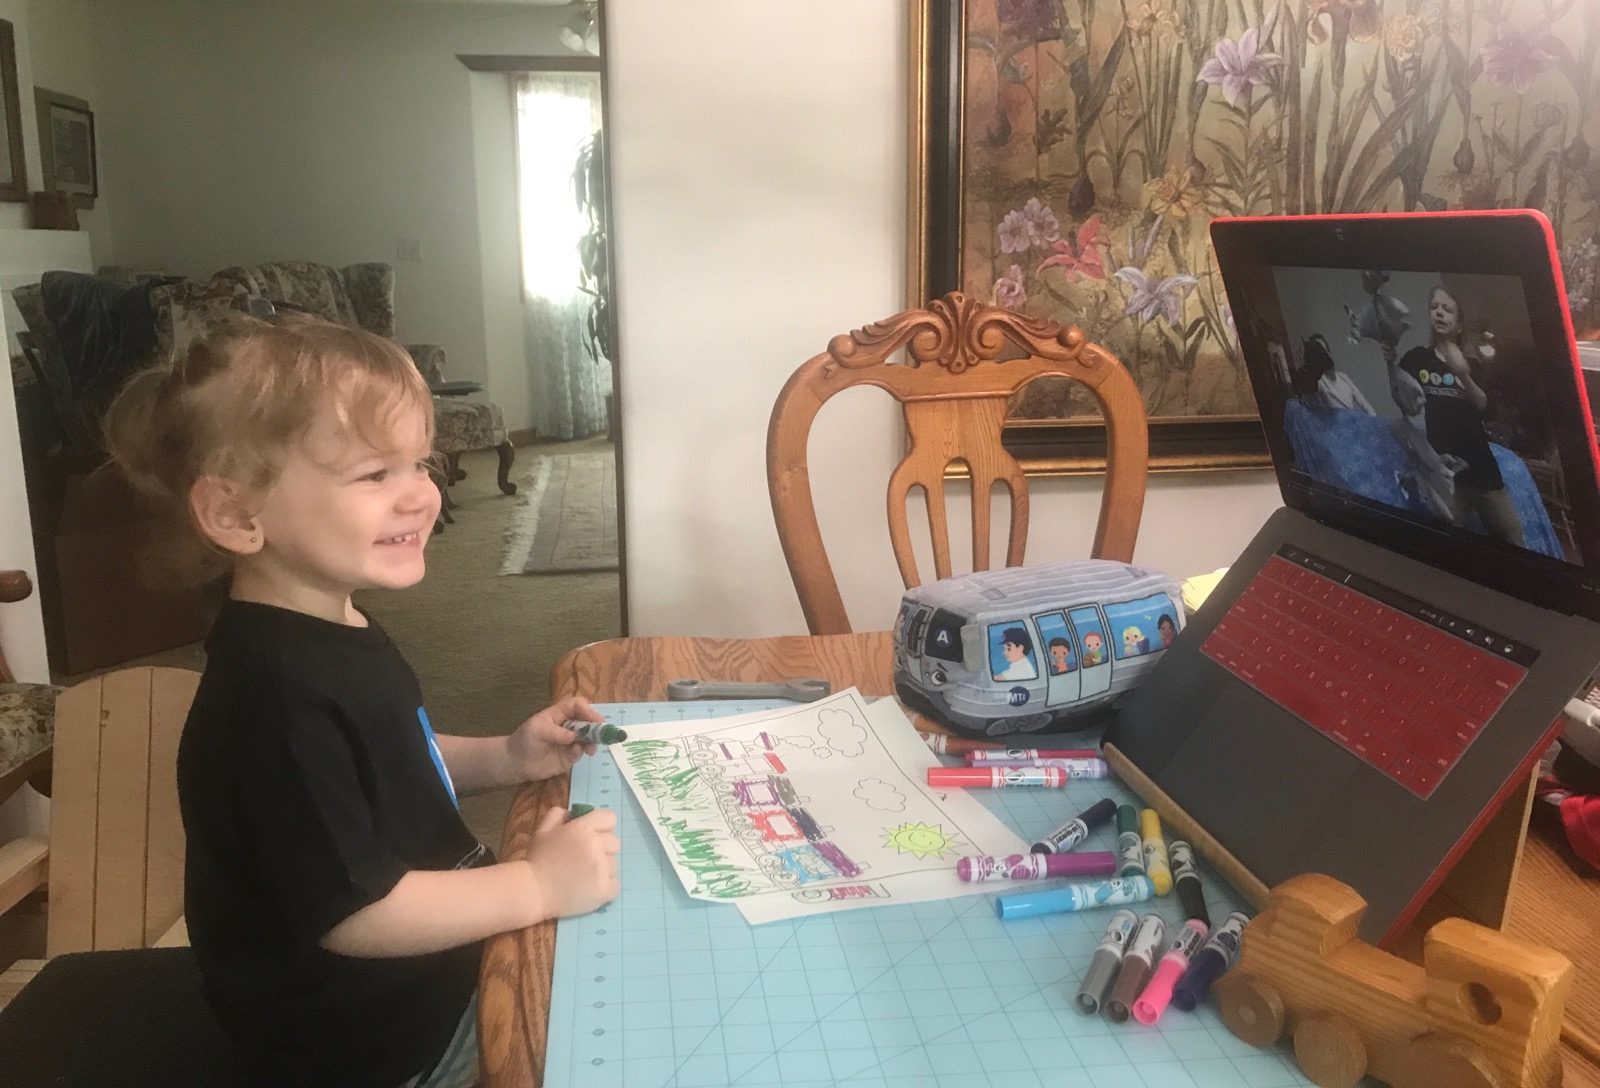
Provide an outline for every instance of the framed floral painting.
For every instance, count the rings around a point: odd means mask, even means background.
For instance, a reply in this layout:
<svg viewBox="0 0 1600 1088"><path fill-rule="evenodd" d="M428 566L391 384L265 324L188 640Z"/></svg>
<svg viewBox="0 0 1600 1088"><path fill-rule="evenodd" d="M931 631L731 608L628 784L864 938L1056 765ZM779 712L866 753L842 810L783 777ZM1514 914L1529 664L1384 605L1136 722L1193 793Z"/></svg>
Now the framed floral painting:
<svg viewBox="0 0 1600 1088"><path fill-rule="evenodd" d="M1555 223L1575 325L1600 323L1595 284L1600 255L1600 136L1600 5L1579 0L916 0L913 6L911 284L916 305L952 291L1081 328L1125 363L1140 386L1150 418L1153 469L1224 469L1266 464L1264 440L1207 231L1216 216L1537 207ZM1065 378L1030 384L1013 405L1005 442L1033 471L1090 472L1104 469L1104 434L1092 396Z"/></svg>

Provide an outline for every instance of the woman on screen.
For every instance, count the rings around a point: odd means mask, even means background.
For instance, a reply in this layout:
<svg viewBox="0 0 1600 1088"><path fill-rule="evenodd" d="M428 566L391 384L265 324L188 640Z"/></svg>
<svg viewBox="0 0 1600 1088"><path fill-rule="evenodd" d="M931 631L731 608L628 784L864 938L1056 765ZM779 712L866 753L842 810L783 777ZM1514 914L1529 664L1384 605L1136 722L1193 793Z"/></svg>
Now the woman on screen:
<svg viewBox="0 0 1600 1088"><path fill-rule="evenodd" d="M1469 515L1476 512L1491 536L1525 548L1522 526L1494 456L1482 421L1489 397L1473 376L1470 356L1476 357L1476 350L1462 344L1463 320L1460 303L1442 284L1430 291L1428 309L1430 344L1413 347L1395 362L1395 348L1385 343L1384 358L1416 382L1423 392L1427 440L1441 458L1457 458L1466 465L1453 475L1453 525L1464 526Z"/></svg>

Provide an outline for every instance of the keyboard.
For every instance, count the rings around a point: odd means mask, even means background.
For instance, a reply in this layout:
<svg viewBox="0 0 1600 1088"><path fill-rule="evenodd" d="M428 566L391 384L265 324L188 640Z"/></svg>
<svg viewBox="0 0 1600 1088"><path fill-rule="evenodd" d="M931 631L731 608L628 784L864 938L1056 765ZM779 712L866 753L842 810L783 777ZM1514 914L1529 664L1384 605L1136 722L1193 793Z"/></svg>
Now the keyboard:
<svg viewBox="0 0 1600 1088"><path fill-rule="evenodd" d="M1525 676L1537 651L1464 619L1441 611L1296 548L1284 547L1267 562L1201 645L1201 651L1250 686L1420 798L1429 797Z"/></svg>

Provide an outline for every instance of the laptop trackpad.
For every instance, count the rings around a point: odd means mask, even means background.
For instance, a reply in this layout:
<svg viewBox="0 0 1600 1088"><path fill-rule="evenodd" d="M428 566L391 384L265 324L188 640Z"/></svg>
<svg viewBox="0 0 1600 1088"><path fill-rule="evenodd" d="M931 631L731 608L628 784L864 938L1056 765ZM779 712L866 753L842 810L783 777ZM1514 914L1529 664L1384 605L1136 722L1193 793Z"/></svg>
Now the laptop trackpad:
<svg viewBox="0 0 1600 1088"><path fill-rule="evenodd" d="M1336 817L1335 798L1343 794L1355 769L1349 754L1304 722L1241 683L1225 689L1167 764L1159 782L1171 798L1258 878L1271 885L1301 870L1272 871L1291 859L1312 857L1311 847ZM1293 818L1286 821L1282 798L1295 798ZM1261 782L1275 781L1273 790L1260 789Z"/></svg>

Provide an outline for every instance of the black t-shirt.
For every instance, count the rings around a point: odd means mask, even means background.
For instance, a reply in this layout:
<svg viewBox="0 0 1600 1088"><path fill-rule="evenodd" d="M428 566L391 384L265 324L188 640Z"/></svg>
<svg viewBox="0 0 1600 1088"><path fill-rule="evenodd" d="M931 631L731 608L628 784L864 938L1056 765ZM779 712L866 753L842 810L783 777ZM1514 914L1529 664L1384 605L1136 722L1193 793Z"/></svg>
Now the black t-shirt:
<svg viewBox="0 0 1600 1088"><path fill-rule="evenodd" d="M1481 414L1447 364L1440 359L1431 347L1419 345L1406 352L1398 365L1419 383L1425 396L1425 416L1428 442L1437 453L1454 455L1468 463L1454 478L1456 484L1485 492L1498 490L1505 485L1484 430Z"/></svg>
<svg viewBox="0 0 1600 1088"><path fill-rule="evenodd" d="M377 623L357 628L266 605L228 601L207 642L207 665L180 743L177 781L186 836L186 920L209 1000L224 1026L253 1060L264 1085L392 1088L429 1067L441 1055L475 988L481 943L425 955L387 958L349 958L320 948L320 937L351 914L383 898L409 870L448 870L490 861L461 819L431 736L416 677Z"/></svg>

